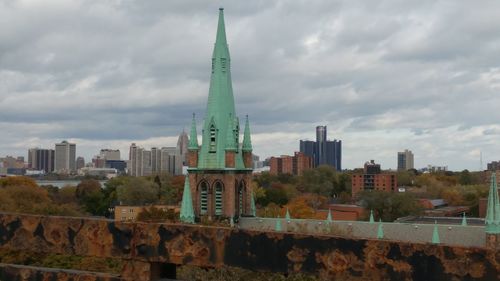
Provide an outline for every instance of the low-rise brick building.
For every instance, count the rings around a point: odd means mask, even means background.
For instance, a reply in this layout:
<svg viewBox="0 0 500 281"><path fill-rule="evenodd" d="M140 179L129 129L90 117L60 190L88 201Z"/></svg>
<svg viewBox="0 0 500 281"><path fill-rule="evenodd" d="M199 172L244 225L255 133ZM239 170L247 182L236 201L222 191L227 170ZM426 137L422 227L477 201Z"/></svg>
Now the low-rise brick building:
<svg viewBox="0 0 500 281"><path fill-rule="evenodd" d="M373 159L369 162L366 162L364 166L364 174L353 174L351 178L352 184L352 196L356 197L359 192L366 190L373 190L382 191L393 192L397 191L397 179L395 173L381 173L380 165L375 163Z"/></svg>
<svg viewBox="0 0 500 281"><path fill-rule="evenodd" d="M270 157L270 173L274 175L283 174L302 175L305 169L309 169L313 167L313 161L312 157L308 156L301 152L295 152L294 156L284 155L277 157Z"/></svg>

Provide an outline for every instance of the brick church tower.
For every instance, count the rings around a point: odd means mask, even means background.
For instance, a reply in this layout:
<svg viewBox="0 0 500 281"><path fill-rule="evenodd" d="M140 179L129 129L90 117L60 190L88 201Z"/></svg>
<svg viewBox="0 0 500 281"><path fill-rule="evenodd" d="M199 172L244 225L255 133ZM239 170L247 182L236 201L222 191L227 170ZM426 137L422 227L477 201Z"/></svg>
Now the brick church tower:
<svg viewBox="0 0 500 281"><path fill-rule="evenodd" d="M215 46L213 52L210 84L207 107L202 130L202 145L198 144L195 115L192 120L188 150L188 173L189 181L185 187L185 200L192 201L192 211L196 218L205 217L210 220L214 219L244 216L251 216L254 212L252 206L252 191L250 186L252 171L252 149L248 116L246 117L243 141L240 148L240 121L236 114L235 109L231 77L231 62L226 38L223 11L222 7L219 11L218 27ZM184 213L184 217L191 217L190 210ZM181 221L183 216L181 211Z"/></svg>

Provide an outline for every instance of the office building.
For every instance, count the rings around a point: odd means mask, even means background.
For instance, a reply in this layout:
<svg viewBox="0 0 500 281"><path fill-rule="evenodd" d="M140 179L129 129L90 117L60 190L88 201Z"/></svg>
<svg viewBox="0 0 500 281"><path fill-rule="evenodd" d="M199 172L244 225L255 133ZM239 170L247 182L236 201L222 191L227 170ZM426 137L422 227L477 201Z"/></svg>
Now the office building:
<svg viewBox="0 0 500 281"><path fill-rule="evenodd" d="M33 170L42 171L45 173L50 173L54 171L54 159L55 151L51 149L32 148L28 150L28 168Z"/></svg>
<svg viewBox="0 0 500 281"><path fill-rule="evenodd" d="M294 156L283 155L279 157L270 157L270 173L274 175L283 174L299 175L299 176L303 174L304 170L312 168L312 157L308 156L301 152L295 152Z"/></svg>
<svg viewBox="0 0 500 281"><path fill-rule="evenodd" d="M337 171L341 171L342 167L341 163L342 157L341 140L332 140L334 141L327 140L327 126L316 126L316 141L300 140L300 151L313 159L313 164L315 168L321 165L329 165L335 167Z"/></svg>
<svg viewBox="0 0 500 281"><path fill-rule="evenodd" d="M177 149L179 150L179 154L181 158L183 167L184 166L187 166L187 162L188 144L189 141L188 134L183 130L181 134L179 136L177 143Z"/></svg>
<svg viewBox="0 0 500 281"><path fill-rule="evenodd" d="M364 168L363 174L354 174L351 176L352 186L352 195L354 198L362 191L366 190L371 191L376 190L374 191L397 192L397 179L395 173L384 173L381 171L380 164L376 164L374 160L370 161L365 163Z"/></svg>
<svg viewBox="0 0 500 281"><path fill-rule="evenodd" d="M397 153L397 170L400 171L404 171L412 169L414 169L414 156L411 150L405 149L405 151Z"/></svg>
<svg viewBox="0 0 500 281"><path fill-rule="evenodd" d="M493 161L487 164L487 170L490 171L495 171L500 170L500 161Z"/></svg>
<svg viewBox="0 0 500 281"><path fill-rule="evenodd" d="M120 150L110 149L101 149L100 152L99 156L106 161L109 160L121 160Z"/></svg>
<svg viewBox="0 0 500 281"><path fill-rule="evenodd" d="M76 144L70 143L64 140L63 142L55 144L55 156L54 165L55 169L54 169L56 173L68 174L76 172Z"/></svg>
<svg viewBox="0 0 500 281"><path fill-rule="evenodd" d="M83 157L79 156L78 158L77 156L76 163L76 169L78 170L85 167L85 161Z"/></svg>

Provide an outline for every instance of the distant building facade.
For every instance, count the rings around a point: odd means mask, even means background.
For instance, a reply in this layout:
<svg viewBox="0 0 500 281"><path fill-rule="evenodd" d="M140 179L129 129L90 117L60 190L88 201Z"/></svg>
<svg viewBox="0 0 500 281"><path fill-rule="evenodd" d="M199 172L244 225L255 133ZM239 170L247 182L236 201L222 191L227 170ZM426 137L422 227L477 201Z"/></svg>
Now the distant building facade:
<svg viewBox="0 0 500 281"><path fill-rule="evenodd" d="M54 170L54 164L55 150L51 149L33 148L28 150L28 167L33 170L44 171L44 173L52 173Z"/></svg>
<svg viewBox="0 0 500 281"><path fill-rule="evenodd" d="M76 169L78 170L85 167L85 162L84 157L79 156L78 158L77 156L76 163Z"/></svg>
<svg viewBox="0 0 500 281"><path fill-rule="evenodd" d="M500 161L493 161L487 164L487 170L490 171L495 171L500 170Z"/></svg>
<svg viewBox="0 0 500 281"><path fill-rule="evenodd" d="M150 150L145 150L134 143L130 146L128 172L132 176L145 176L155 174L168 173L174 175L178 175L182 174L182 157L178 148L176 147L166 147L158 148L154 147Z"/></svg>
<svg viewBox="0 0 500 281"><path fill-rule="evenodd" d="M279 157L270 157L270 173L274 175L283 174L302 175L305 169L309 169L313 167L313 159L309 156L308 156L301 152L295 152L294 156L283 155Z"/></svg>
<svg viewBox="0 0 500 281"><path fill-rule="evenodd" d="M183 130L181 134L179 135L177 143L177 149L179 150L178 152L181 158L182 164L183 166L187 166L187 162L188 144L189 141L188 134Z"/></svg>
<svg viewBox="0 0 500 281"><path fill-rule="evenodd" d="M335 140L331 141L327 140L327 126L316 126L316 141L300 140L300 151L313 159L313 164L315 168L321 165L327 165L334 166L338 172L342 169L341 163L342 161L342 145L341 140Z"/></svg>
<svg viewBox="0 0 500 281"><path fill-rule="evenodd" d="M71 173L76 172L76 144L67 142L68 141L63 141L63 142L55 144L55 157L54 162L55 172L58 173L67 174Z"/></svg>
<svg viewBox="0 0 500 281"><path fill-rule="evenodd" d="M366 190L372 191L374 190L379 191L394 192L398 192L397 185L397 179L395 173L382 173L380 166L380 164L376 164L373 159L370 161L365 163L364 168L363 174L354 174L351 176L352 186L352 196L355 197L357 196L359 192Z"/></svg>
<svg viewBox="0 0 500 281"><path fill-rule="evenodd" d="M397 153L397 167L398 171L404 171L412 169L414 169L414 156L411 150L405 149L405 151Z"/></svg>

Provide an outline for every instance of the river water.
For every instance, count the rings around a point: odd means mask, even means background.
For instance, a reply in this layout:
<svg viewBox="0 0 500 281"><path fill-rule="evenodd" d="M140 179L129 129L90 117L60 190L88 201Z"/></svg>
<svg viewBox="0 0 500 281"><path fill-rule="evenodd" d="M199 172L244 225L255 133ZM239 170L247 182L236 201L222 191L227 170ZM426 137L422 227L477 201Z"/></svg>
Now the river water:
<svg viewBox="0 0 500 281"><path fill-rule="evenodd" d="M76 186L82 181L78 180L36 180L36 182L39 186L46 185L52 185L61 188L65 186ZM108 182L106 180L102 180L100 181L99 181L102 187L104 187L104 183Z"/></svg>

